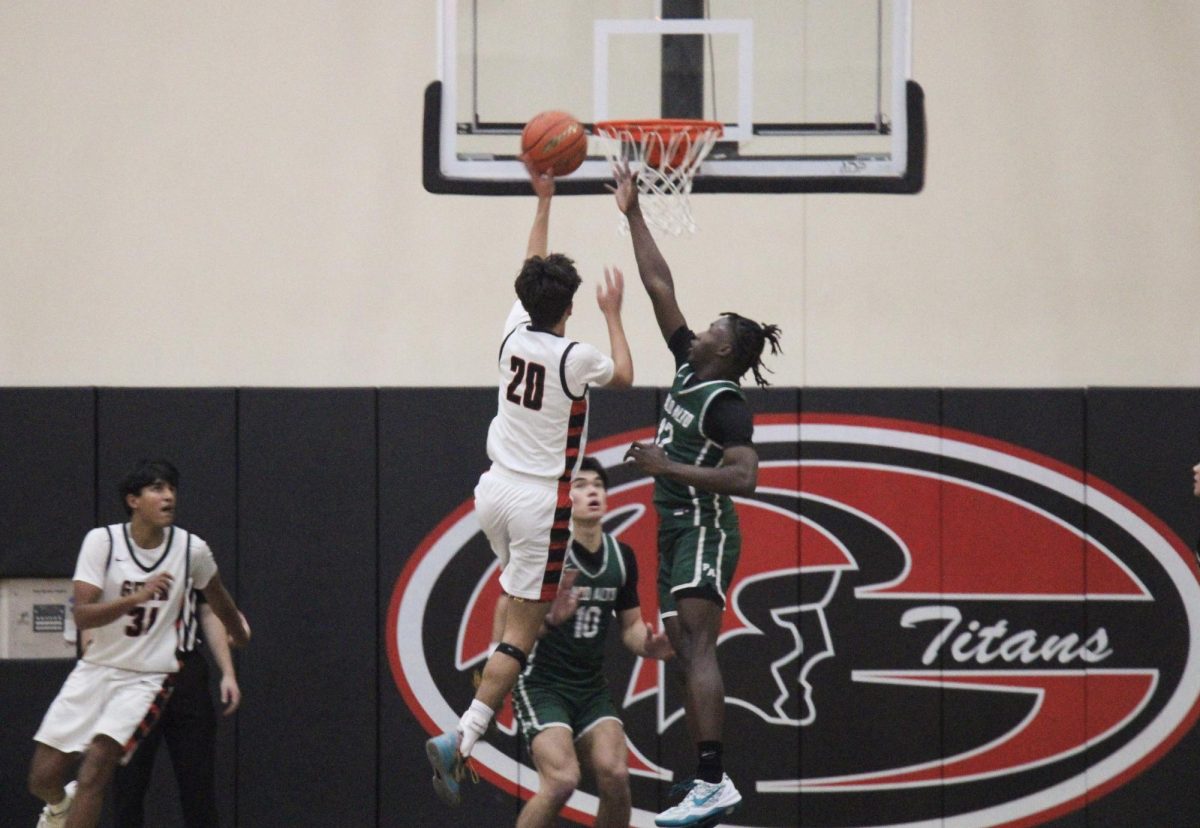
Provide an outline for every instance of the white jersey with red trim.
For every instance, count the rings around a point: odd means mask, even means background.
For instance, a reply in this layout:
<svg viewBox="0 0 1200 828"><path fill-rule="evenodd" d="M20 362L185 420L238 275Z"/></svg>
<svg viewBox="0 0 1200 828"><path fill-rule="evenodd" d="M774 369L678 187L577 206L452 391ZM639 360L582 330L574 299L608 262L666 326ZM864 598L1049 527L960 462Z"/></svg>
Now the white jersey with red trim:
<svg viewBox="0 0 1200 828"><path fill-rule="evenodd" d="M111 601L134 592L154 575L166 571L174 577L169 591L134 608L113 622L93 629L93 641L82 658L89 663L140 672L174 672L178 669L177 650L181 649L190 627L197 622L187 599L191 590L206 588L217 569L211 550L202 539L174 526L167 530L164 543L155 550L141 549L130 537L128 523L92 529L83 541L73 579L101 588L100 602Z"/></svg>
<svg viewBox="0 0 1200 828"><path fill-rule="evenodd" d="M589 385L604 385L611 381L614 370L613 360L591 345L570 340L532 325L528 314L518 299L508 316L498 361L499 384L498 412L489 429L487 445L488 455L492 462L516 472L551 479L558 479L573 473L585 450Z"/></svg>

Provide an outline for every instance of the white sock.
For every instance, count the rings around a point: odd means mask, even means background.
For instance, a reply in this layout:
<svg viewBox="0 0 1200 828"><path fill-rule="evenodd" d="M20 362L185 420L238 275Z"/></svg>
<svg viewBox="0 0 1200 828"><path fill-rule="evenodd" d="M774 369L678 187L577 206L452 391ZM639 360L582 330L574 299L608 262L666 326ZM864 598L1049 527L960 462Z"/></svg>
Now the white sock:
<svg viewBox="0 0 1200 828"><path fill-rule="evenodd" d="M476 699L460 719L459 728L461 735L459 750L462 756L469 757L474 745L486 730L494 714L493 710L482 702Z"/></svg>

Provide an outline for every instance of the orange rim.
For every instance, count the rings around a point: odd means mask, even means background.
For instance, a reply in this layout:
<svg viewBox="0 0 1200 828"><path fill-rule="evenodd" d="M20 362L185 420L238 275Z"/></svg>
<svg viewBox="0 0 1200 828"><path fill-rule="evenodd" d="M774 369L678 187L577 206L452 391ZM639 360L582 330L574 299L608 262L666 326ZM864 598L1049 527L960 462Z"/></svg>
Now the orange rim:
<svg viewBox="0 0 1200 828"><path fill-rule="evenodd" d="M658 134L665 143L674 134L685 133L693 137L713 130L718 138L723 134L723 126L721 122L696 119L637 119L633 120L611 120L595 122L596 134L604 134L614 138L619 137L619 132L628 132L633 136L640 138L645 133Z"/></svg>

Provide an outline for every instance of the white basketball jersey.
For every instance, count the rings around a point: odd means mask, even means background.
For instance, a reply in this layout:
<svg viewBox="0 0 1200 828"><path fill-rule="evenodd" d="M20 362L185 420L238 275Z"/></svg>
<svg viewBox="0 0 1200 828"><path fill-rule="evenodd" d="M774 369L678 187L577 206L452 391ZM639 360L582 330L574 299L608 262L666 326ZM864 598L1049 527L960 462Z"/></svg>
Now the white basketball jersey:
<svg viewBox="0 0 1200 828"><path fill-rule="evenodd" d="M115 524L91 530L82 544L74 579L102 588L99 601L107 602L135 592L155 574L166 571L174 577L168 594L157 596L110 623L93 630L93 640L82 659L90 663L141 672L176 672L179 668L176 652L180 649L188 626L196 623L188 601L190 589L205 589L217 569L211 550L202 539L174 526L168 529L163 547L153 550L140 549L130 538L128 524Z"/></svg>
<svg viewBox="0 0 1200 828"><path fill-rule="evenodd" d="M509 470L554 480L573 474L586 446L588 390L590 384L605 385L612 379L615 364L593 346L569 340L550 332L533 328L527 313L518 300L508 316L498 362L499 381L498 412L490 426L487 445L489 459Z"/></svg>

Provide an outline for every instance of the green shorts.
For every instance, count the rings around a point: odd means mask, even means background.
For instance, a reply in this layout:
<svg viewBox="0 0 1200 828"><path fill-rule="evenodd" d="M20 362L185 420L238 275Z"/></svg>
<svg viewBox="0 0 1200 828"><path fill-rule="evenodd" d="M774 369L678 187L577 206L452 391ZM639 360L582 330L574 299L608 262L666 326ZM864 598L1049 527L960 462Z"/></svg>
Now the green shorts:
<svg viewBox="0 0 1200 828"><path fill-rule="evenodd" d="M589 729L604 719L620 720L617 710L606 687L584 690L560 684L553 686L526 681L521 675L513 692L514 709L521 732L530 746L537 735L548 727L565 726L571 730L575 739L579 738Z"/></svg>
<svg viewBox="0 0 1200 828"><path fill-rule="evenodd" d="M658 538L659 565L658 576L659 617L669 617L676 614L675 594L683 590L711 591L724 607L727 601L726 591L732 580L740 553L741 539L740 531L736 524L721 527L672 524L660 519Z"/></svg>

